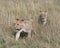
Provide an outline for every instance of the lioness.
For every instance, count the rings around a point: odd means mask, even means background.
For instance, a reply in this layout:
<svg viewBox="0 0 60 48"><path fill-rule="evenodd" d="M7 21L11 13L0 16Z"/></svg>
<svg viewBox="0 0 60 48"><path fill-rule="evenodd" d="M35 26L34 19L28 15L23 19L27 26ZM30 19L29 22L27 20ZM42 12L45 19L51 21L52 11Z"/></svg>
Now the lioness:
<svg viewBox="0 0 60 48"><path fill-rule="evenodd" d="M33 20L31 19L23 19L25 20L16 19L15 25L16 33L16 40L18 40L21 32L23 31L28 33L28 38L31 38L31 33L33 30Z"/></svg>
<svg viewBox="0 0 60 48"><path fill-rule="evenodd" d="M47 16L48 18L47 13L47 11L40 11L40 15L38 20L39 24L42 24L44 26L47 22Z"/></svg>

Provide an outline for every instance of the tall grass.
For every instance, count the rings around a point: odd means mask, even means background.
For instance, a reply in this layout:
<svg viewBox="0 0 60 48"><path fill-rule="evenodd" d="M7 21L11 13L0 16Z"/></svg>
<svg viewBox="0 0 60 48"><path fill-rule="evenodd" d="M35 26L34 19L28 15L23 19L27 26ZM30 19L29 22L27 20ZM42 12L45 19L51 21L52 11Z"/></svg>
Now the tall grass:
<svg viewBox="0 0 60 48"><path fill-rule="evenodd" d="M60 2L59 0L0 0L0 48L60 48L60 26L59 28L60 24L60 6L59 2ZM11 27L14 27L12 25L14 22L16 18L25 19L29 18L27 19L33 19L36 26L35 25L37 35L35 35L33 34L32 38L29 42L27 39L21 39L20 37L19 41L16 42L14 37L12 33L14 32ZM48 21L46 26L42 27L38 24L38 19L40 14L40 10L44 11L47 10L48 12Z"/></svg>

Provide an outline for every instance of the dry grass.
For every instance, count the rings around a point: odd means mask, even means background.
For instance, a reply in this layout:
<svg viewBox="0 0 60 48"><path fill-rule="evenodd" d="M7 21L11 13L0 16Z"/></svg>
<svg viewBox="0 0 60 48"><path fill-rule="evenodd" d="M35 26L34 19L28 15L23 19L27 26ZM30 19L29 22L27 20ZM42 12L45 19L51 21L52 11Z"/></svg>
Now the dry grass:
<svg viewBox="0 0 60 48"><path fill-rule="evenodd" d="M60 0L0 0L0 48L60 48ZM36 31L37 35L33 35L32 40L30 41L24 39L20 39L20 40L16 42L14 39L13 33L12 35L13 30L10 28L16 18L32 18L34 21L36 25ZM48 10L48 19L49 21L46 26L42 27L39 25L38 24L37 20L38 22L38 18L40 14L39 10L40 12L40 10L45 11L43 10Z"/></svg>

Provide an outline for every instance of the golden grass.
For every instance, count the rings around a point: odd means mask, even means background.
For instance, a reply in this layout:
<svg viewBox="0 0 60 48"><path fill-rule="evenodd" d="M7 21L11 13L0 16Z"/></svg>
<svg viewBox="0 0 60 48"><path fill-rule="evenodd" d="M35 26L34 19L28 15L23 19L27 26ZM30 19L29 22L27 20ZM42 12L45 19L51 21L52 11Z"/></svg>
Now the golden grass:
<svg viewBox="0 0 60 48"><path fill-rule="evenodd" d="M59 0L0 0L0 48L60 48L60 26L59 28L60 24L60 7ZM33 19L36 25L36 31L37 35L34 35L34 33L31 41L29 41L26 39L18 39L20 40L16 42L12 33L14 31L10 28L11 26L14 22L14 20L17 18L21 18L25 19L23 18L27 19L25 18ZM40 14L40 10L44 11L45 10L49 11L48 12L48 21L46 26L42 27L38 24L38 21L37 23Z"/></svg>

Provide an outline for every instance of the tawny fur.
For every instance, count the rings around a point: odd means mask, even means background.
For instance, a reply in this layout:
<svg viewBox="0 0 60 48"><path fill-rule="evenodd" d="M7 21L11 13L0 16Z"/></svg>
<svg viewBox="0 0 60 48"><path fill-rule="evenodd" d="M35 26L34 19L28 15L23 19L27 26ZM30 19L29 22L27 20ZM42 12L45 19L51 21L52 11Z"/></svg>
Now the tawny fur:
<svg viewBox="0 0 60 48"><path fill-rule="evenodd" d="M15 29L19 29L19 30L16 34L16 40L18 40L21 32L23 31L28 33L28 38L31 38L31 33L33 29L34 31L33 26L33 20L31 19L19 20L21 19L16 19L15 28Z"/></svg>
<svg viewBox="0 0 60 48"><path fill-rule="evenodd" d="M39 24L43 25L44 26L47 22L47 16L48 18L47 13L47 11L40 11L40 15L38 20Z"/></svg>

